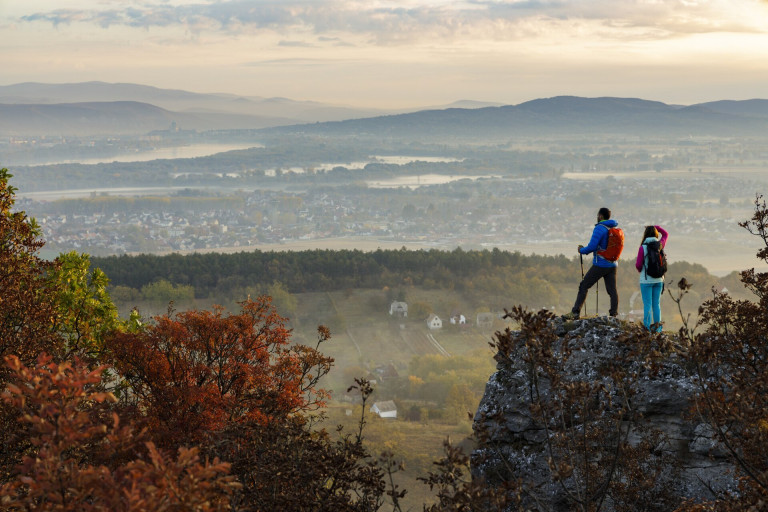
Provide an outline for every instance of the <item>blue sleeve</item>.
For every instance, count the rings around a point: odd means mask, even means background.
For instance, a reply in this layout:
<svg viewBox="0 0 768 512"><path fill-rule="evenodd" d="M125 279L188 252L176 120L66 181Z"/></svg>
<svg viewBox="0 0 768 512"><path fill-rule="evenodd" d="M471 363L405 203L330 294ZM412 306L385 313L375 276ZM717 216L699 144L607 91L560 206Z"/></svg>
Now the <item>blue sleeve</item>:
<svg viewBox="0 0 768 512"><path fill-rule="evenodd" d="M600 241L607 232L607 228L601 224L595 225L589 244L578 251L582 254L588 254L598 250Z"/></svg>

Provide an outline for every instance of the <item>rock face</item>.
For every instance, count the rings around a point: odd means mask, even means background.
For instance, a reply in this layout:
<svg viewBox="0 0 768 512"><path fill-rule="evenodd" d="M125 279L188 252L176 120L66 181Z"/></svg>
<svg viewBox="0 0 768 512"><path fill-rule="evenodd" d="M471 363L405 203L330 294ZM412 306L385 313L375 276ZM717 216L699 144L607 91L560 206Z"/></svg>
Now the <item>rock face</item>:
<svg viewBox="0 0 768 512"><path fill-rule="evenodd" d="M617 421L625 426L627 446L637 446L651 431L661 435L652 456L670 462L669 469L656 474L654 486L670 488L675 498L714 499L713 492L735 488L731 465L710 426L691 413L691 398L696 389L694 379L685 368L683 361L673 353L662 358L652 371L636 358L626 339L627 326L613 318L594 318L565 323L558 319L548 321L554 340L549 356L560 362L564 382L604 382L610 393L612 383L607 381L601 371L607 364L618 362L632 379L631 409L639 420ZM574 510L573 491L580 486L578 472L557 481L551 461L551 440L557 428L546 428L533 407L541 401L533 391L533 379L538 379L539 397L549 398L548 383L533 371L523 335L519 331L508 338L515 340L505 352L497 355L497 371L491 376L474 419L474 428L480 441L472 456L474 475L483 478L492 485L511 480L523 482L525 508L536 510ZM602 510L622 509L608 491ZM579 430L580 426L571 424L569 428ZM645 494L653 495L653 488Z"/></svg>

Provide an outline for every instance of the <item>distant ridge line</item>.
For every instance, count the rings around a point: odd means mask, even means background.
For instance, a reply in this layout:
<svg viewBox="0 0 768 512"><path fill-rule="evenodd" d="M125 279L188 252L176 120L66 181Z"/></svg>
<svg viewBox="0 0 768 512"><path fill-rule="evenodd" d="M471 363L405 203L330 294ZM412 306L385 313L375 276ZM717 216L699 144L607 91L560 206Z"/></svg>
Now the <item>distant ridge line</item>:
<svg viewBox="0 0 768 512"><path fill-rule="evenodd" d="M388 111L354 108L308 101L217 93L206 94L135 84L92 81L83 83L51 84L32 82L0 86L0 135L146 134L151 131L164 130L174 121L180 128L200 131L230 129L270 130L275 133L307 133L331 136L370 136L421 139L448 138L493 139L525 136L600 135L658 136L766 136L768 132L768 99L722 100L690 105L671 105L658 101L627 97L583 97L566 95L534 99L515 105L463 100L444 106L428 107L413 111Z"/></svg>

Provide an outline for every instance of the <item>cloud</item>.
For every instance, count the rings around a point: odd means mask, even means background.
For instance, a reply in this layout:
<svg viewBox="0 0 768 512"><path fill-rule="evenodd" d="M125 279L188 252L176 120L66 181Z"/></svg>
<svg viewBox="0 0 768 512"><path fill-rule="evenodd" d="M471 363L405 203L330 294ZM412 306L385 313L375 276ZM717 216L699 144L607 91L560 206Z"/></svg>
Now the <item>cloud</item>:
<svg viewBox="0 0 768 512"><path fill-rule="evenodd" d="M285 47L296 47L311 48L316 46L312 44L302 41L296 41L282 40L278 42L278 46Z"/></svg>
<svg viewBox="0 0 768 512"><path fill-rule="evenodd" d="M142 3L123 7L121 3L107 4L94 3L94 8L58 9L28 14L20 19L29 22L47 22L57 26L79 23L95 24L101 27L123 26L144 28L178 26L194 32L211 31L234 35L262 30L300 30L331 38L343 34L358 35L381 45L415 40L491 38L498 40L515 40L570 28L576 33L586 26L592 35L605 38L668 37L697 33L724 32L751 32L764 30L750 13L759 6L765 15L766 0L411 0L236 0L189 3L148 0Z"/></svg>
<svg viewBox="0 0 768 512"><path fill-rule="evenodd" d="M242 64L249 67L274 67L281 68L286 65L295 68L309 68L313 67L322 68L334 63L338 63L339 62L332 59L324 58L308 58L297 57L293 58L265 59L266 60L246 62Z"/></svg>

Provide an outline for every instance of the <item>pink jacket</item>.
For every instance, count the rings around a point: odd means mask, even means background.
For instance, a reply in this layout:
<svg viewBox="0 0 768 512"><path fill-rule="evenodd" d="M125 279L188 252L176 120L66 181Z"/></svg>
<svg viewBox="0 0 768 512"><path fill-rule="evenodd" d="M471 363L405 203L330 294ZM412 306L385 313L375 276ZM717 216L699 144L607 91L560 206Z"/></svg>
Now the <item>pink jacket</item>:
<svg viewBox="0 0 768 512"><path fill-rule="evenodd" d="M637 256L636 261L636 268L639 273L643 270L644 258L645 253L642 245L640 245ZM657 225L655 227L661 236L659 241L662 248L664 248L668 237L668 232L661 227Z"/></svg>

